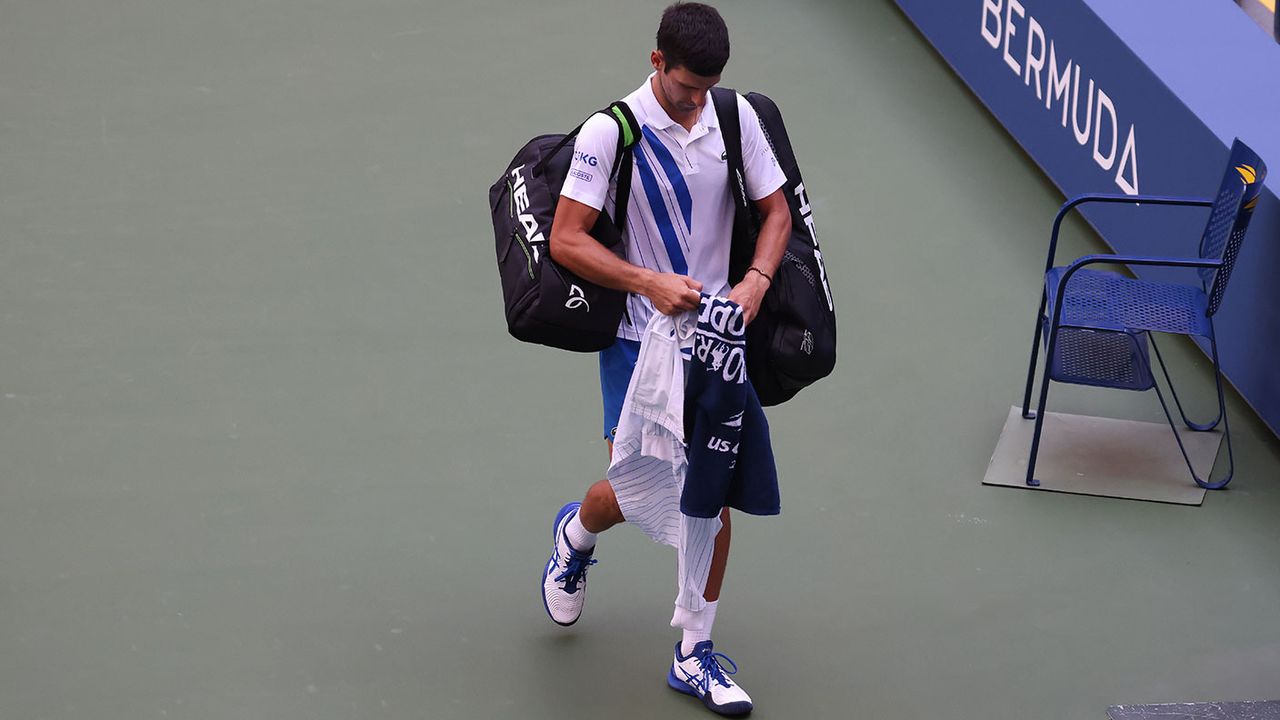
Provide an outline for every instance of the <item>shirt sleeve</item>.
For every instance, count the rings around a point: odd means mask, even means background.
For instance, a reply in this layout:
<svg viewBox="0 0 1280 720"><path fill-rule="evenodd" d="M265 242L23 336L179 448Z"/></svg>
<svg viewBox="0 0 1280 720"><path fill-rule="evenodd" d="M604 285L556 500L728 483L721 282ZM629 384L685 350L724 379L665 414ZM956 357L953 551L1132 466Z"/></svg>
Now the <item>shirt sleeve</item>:
<svg viewBox="0 0 1280 720"><path fill-rule="evenodd" d="M746 99L739 94L738 99L744 171L748 198L753 201L763 199L784 185L786 178L762 129L759 118L754 109Z"/></svg>
<svg viewBox="0 0 1280 720"><path fill-rule="evenodd" d="M603 209L609 190L611 172L615 161L619 131L617 124L613 119L597 112L585 122L574 143L573 156L566 179L560 194L599 210Z"/></svg>

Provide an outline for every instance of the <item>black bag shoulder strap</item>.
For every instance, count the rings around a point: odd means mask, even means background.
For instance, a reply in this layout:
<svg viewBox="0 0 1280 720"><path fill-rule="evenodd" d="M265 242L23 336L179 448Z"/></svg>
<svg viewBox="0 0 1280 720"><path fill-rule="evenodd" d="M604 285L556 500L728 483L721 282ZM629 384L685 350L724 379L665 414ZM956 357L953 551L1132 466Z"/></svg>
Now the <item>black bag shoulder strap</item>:
<svg viewBox="0 0 1280 720"><path fill-rule="evenodd" d="M750 234L750 211L745 189L745 172L742 152L739 110L736 90L713 86L711 93L727 156L728 178L735 211L730 258L729 279L734 285L742 279L753 258L755 249Z"/></svg>
<svg viewBox="0 0 1280 720"><path fill-rule="evenodd" d="M634 157L632 150L638 141L642 131L633 113L625 102L617 101L607 109L617 122L620 130L613 172L617 180L616 198L614 220L620 235L625 231L631 186Z"/></svg>
<svg viewBox="0 0 1280 720"><path fill-rule="evenodd" d="M626 103L620 100L593 114L603 114L613 119L619 128L619 132L612 177L618 177L617 194L614 223L621 234L625 228L633 165L633 155L631 151L638 141L641 134L640 127L632 111ZM570 132L533 168L532 173L540 175L545 169L546 164L570 142L576 138L585 124L585 120Z"/></svg>
<svg viewBox="0 0 1280 720"><path fill-rule="evenodd" d="M729 168L730 190L734 199L735 209L739 212L744 211L748 208L745 192L744 164L742 155L740 122L736 91L727 88L713 87L711 93L721 134L724 140Z"/></svg>

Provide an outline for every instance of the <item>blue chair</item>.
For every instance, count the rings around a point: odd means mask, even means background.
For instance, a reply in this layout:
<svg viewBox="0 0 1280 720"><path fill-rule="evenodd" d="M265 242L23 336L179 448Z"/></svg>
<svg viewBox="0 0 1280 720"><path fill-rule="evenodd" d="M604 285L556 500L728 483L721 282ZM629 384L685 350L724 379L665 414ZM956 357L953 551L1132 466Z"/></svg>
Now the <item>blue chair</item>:
<svg viewBox="0 0 1280 720"><path fill-rule="evenodd" d="M1234 471L1220 364L1213 324L1264 181L1266 169L1260 158L1238 138L1232 145L1229 162L1216 199L1091 194L1074 197L1061 207L1054 221L1045 271L1045 280L1031 353L1022 416L1036 421L1025 482L1030 486L1040 485L1034 477L1050 381L1131 390L1155 389L1193 479L1201 487L1212 489L1226 487ZM1053 267L1060 226L1071 208L1091 202L1211 207L1197 257L1157 257L1099 254L1083 256L1065 267ZM1218 416L1208 423L1197 423L1188 419L1176 394L1154 337L1153 332L1198 336L1209 340L1218 395ZM1215 483L1197 476L1152 370L1148 345L1153 349L1183 422L1194 431L1210 431L1222 422L1230 466L1225 477ZM1132 279L1116 273L1085 269L1096 264L1196 268L1200 286ZM1030 411L1030 400L1041 340L1047 348L1037 410Z"/></svg>

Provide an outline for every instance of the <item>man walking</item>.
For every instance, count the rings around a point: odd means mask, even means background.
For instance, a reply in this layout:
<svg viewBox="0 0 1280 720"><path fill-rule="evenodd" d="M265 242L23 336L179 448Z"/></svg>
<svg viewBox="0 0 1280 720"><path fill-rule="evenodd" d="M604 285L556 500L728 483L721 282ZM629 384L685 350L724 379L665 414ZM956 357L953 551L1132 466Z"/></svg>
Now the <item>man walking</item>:
<svg viewBox="0 0 1280 720"><path fill-rule="evenodd" d="M785 180L753 109L741 96L737 98L746 195L759 208L762 222L751 267L736 286L728 282L734 212L724 137L708 91L717 84L729 56L728 31L716 9L699 3L675 3L663 12L650 60L655 72L623 101L632 109L642 134L634 149L634 165L624 241L626 259L617 257L588 235L601 211L614 213L617 188L611 178L620 129L612 119L598 114L587 120L576 140L573 165L563 187L551 235L550 253L558 263L591 282L628 292L626 312L615 345L599 354L605 437L611 447L646 326L655 312L673 316L698 308L703 294L726 297L740 307L746 323L754 319L784 252L791 227L790 212L781 189ZM670 687L701 699L709 709L727 716L751 711L751 698L725 673L728 658L712 649L711 634L730 545L729 507L723 508L699 609L677 607L672 623L683 630L667 675ZM568 626L577 621L584 607L587 575L599 534L626 520L611 482L602 479L589 487L582 502L567 503L555 516L553 550L544 572L544 604L553 622ZM692 472L685 483L698 482Z"/></svg>

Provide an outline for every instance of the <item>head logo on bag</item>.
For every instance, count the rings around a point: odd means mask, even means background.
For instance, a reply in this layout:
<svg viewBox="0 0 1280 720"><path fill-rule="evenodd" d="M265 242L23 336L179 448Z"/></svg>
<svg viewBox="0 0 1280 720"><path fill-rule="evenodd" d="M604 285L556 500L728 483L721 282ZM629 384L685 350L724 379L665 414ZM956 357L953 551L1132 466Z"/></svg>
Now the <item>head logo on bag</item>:
<svg viewBox="0 0 1280 720"><path fill-rule="evenodd" d="M803 219L813 243L813 251L814 259L823 287L829 311L834 312L834 305L823 259L818 243L811 205L805 192L804 184L799 182L793 193L799 205L798 211ZM807 354L811 353L812 347L810 341L810 350L805 350ZM812 340L812 336L806 331L806 335Z"/></svg>
<svg viewBox="0 0 1280 720"><path fill-rule="evenodd" d="M526 165L520 165L511 170L510 174L514 181L511 187L511 196L514 209L520 223L524 230L527 243L531 246L534 262L540 262L539 250L536 244L545 243L545 238L539 227L534 215L526 212L529 202L527 186L522 171Z"/></svg>

